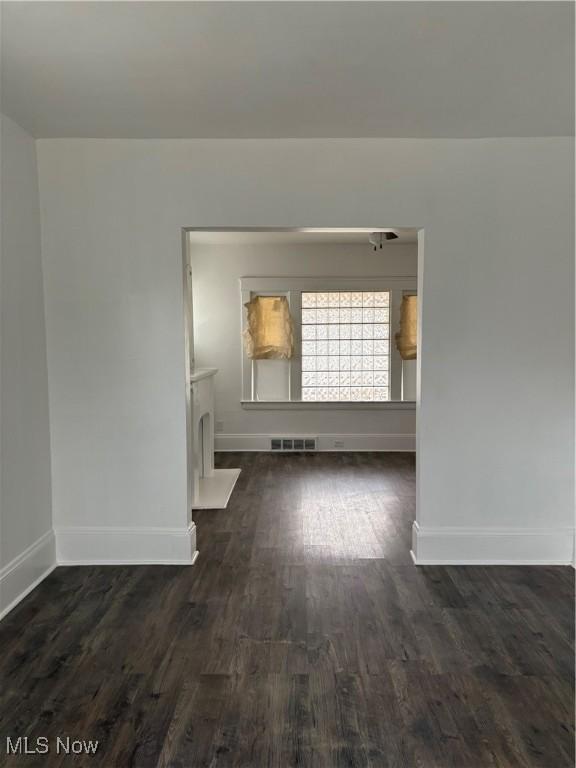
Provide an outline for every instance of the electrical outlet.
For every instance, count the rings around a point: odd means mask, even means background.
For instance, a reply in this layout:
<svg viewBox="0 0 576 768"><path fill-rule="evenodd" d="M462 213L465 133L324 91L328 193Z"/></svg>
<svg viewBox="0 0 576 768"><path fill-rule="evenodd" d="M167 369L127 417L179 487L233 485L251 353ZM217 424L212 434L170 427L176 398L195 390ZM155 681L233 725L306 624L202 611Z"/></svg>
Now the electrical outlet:
<svg viewBox="0 0 576 768"><path fill-rule="evenodd" d="M216 421L215 424L215 429L216 433L223 433L224 431L224 422L222 421Z"/></svg>

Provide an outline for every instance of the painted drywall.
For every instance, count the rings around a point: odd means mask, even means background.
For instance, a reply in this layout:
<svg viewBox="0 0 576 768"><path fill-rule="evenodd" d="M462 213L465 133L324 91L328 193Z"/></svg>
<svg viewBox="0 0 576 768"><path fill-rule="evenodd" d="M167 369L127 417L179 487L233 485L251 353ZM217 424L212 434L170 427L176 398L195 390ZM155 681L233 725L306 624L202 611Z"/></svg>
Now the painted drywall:
<svg viewBox="0 0 576 768"><path fill-rule="evenodd" d="M367 410L327 411L246 410L241 407L242 387L242 358L240 278L248 276L323 276L346 277L395 276L417 277L417 244L389 244L374 253L366 238L365 244L294 244L282 243L222 245L191 243L190 253L193 276L195 340L195 356L198 367L216 367L220 371L215 380L215 414L225 438L216 438L216 446L241 445L239 436L231 441L229 436L304 433L321 435L364 434L384 434L415 435L415 410L394 410L378 412ZM248 438L245 443L249 447L253 441ZM276 361L261 361L266 365Z"/></svg>
<svg viewBox="0 0 576 768"><path fill-rule="evenodd" d="M1 197L2 207L0 287L0 614L26 591L54 562L54 545L52 533L49 411L40 227L36 152L34 140L9 118L1 117Z"/></svg>
<svg viewBox="0 0 576 768"><path fill-rule="evenodd" d="M514 563L533 559L545 534L553 537L553 546L542 549L544 560L563 561L572 557L573 499L573 152L570 138L471 140L42 140L38 142L51 411L54 513L59 526L183 526L186 516L185 413L181 227L412 226L424 228L423 260L419 272L422 319L421 390L418 419L419 526L449 542L454 558L466 558L454 533L465 531L472 546L483 530L495 535L481 556L488 561L502 530L511 531L516 548L507 549Z"/></svg>
<svg viewBox="0 0 576 768"><path fill-rule="evenodd" d="M211 2L143 3L3 3L3 101L13 114L29 121L37 136L114 137L264 137L447 136L456 137L562 135L574 125L573 44L574 8L570 2L436 2L430 3L383 2L215 3Z"/></svg>

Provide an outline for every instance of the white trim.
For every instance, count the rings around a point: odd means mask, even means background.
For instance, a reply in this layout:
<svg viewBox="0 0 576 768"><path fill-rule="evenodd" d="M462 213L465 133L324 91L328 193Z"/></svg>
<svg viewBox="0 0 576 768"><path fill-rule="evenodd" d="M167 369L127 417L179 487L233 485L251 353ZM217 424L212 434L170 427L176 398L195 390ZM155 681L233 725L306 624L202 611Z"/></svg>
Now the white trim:
<svg viewBox="0 0 576 768"><path fill-rule="evenodd" d="M190 565L194 563L196 558L196 525L192 523L186 528L177 529L161 528L81 527L60 527L55 530L57 559L58 565L76 565L161 564Z"/></svg>
<svg viewBox="0 0 576 768"><path fill-rule="evenodd" d="M449 527L423 528L414 520L412 534L412 559L416 565L570 565L572 561L572 545L575 530L569 528L558 528L554 529Z"/></svg>
<svg viewBox="0 0 576 768"><path fill-rule="evenodd" d="M192 405L193 391L191 376L195 366L194 331L193 310L193 281L190 250L190 239L187 232L183 229L181 234L182 238L183 319L184 341L184 386L186 442L186 472L187 476L186 491L186 509L191 510L194 493L194 473Z"/></svg>
<svg viewBox="0 0 576 768"><path fill-rule="evenodd" d="M0 570L0 620L6 615L56 568L54 532L50 530L44 534L9 563Z"/></svg>
<svg viewBox="0 0 576 768"><path fill-rule="evenodd" d="M214 377L218 372L218 368L201 368L199 369L192 369L190 376L190 386L204 379Z"/></svg>
<svg viewBox="0 0 576 768"><path fill-rule="evenodd" d="M199 478L198 498L194 504L192 509L225 509L227 506L239 476L241 472L241 468L222 468L212 470L212 474L206 477Z"/></svg>
<svg viewBox="0 0 576 768"><path fill-rule="evenodd" d="M282 435L276 434L215 434L215 451L220 452L270 452L270 438L279 436L286 437L315 437L317 441L317 450L323 452L361 451L384 452L415 452L415 434L320 434L308 435L299 433L295 435L282 433ZM334 445L336 443L343 443L343 447Z"/></svg>
<svg viewBox="0 0 576 768"><path fill-rule="evenodd" d="M241 407L245 410L269 410L332 411L393 410L401 410L416 411L416 401L287 401L275 400L263 401L241 400Z"/></svg>
<svg viewBox="0 0 576 768"><path fill-rule="evenodd" d="M380 290L397 289L412 290L417 291L417 275L401 276L392 276L380 275L359 277L329 276L317 276L244 276L240 278L240 285L241 291L264 292L275 292L304 291L315 290L322 291L339 290L344 291L352 289Z"/></svg>

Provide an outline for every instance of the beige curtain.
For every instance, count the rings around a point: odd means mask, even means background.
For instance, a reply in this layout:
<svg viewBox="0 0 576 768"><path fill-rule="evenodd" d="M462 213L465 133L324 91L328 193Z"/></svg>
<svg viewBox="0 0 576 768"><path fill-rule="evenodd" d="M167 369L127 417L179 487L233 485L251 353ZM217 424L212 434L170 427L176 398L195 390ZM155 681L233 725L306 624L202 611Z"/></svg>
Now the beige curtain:
<svg viewBox="0 0 576 768"><path fill-rule="evenodd" d="M252 359L291 359L294 352L293 324L290 312L288 302L286 297L257 296L245 304L248 314L248 326L244 333L244 342L248 357Z"/></svg>
<svg viewBox="0 0 576 768"><path fill-rule="evenodd" d="M401 305L400 330L395 336L397 348L403 360L413 360L417 358L417 296L404 296Z"/></svg>

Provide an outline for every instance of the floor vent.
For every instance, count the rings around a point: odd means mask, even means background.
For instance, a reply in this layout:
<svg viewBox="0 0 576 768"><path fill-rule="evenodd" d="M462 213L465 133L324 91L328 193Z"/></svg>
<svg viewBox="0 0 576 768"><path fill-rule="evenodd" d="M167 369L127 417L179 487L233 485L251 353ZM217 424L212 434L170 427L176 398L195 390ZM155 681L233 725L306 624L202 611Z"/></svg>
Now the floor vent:
<svg viewBox="0 0 576 768"><path fill-rule="evenodd" d="M270 447L272 451L290 452L309 451L317 451L317 439L314 437L272 437L270 443Z"/></svg>

